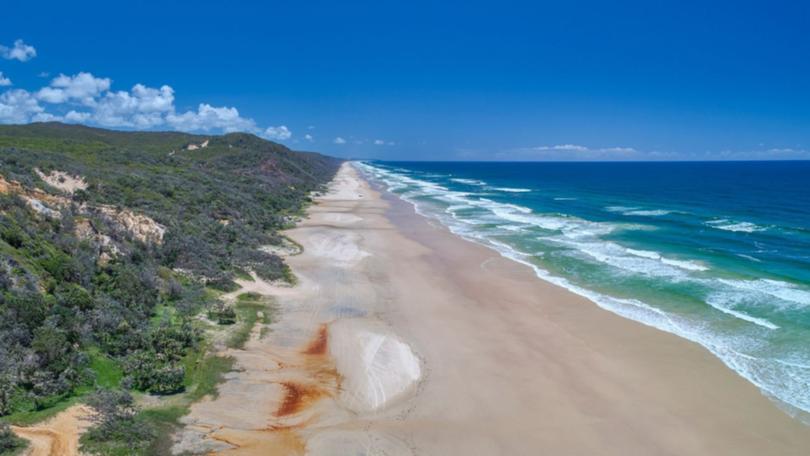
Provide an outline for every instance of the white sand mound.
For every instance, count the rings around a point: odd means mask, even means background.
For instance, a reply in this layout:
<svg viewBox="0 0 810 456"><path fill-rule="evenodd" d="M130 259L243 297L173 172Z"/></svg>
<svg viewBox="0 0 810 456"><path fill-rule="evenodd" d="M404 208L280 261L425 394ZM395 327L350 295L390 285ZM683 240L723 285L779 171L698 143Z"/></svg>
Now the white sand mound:
<svg viewBox="0 0 810 456"><path fill-rule="evenodd" d="M344 213L337 213L331 212L320 215L320 219L324 222L345 225L353 224L364 220L360 217L352 214Z"/></svg>
<svg viewBox="0 0 810 456"><path fill-rule="evenodd" d="M394 335L388 327L378 322L364 319L347 319L338 321L329 326L329 347L338 371L343 379L340 401L348 408L355 412L376 411L392 401L401 398L414 390L421 376L420 359L413 353L410 346Z"/></svg>
<svg viewBox="0 0 810 456"><path fill-rule="evenodd" d="M310 236L306 247L312 255L330 260L341 266L349 266L357 263L371 254L359 248L360 237L357 233L334 232L328 233L318 233Z"/></svg>
<svg viewBox="0 0 810 456"><path fill-rule="evenodd" d="M55 170L46 175L39 169L35 168L35 171L41 179L51 186L65 192L65 193L72 194L79 190L86 190L88 186L85 180L80 176L72 176L62 171Z"/></svg>
<svg viewBox="0 0 810 456"><path fill-rule="evenodd" d="M208 147L209 143L209 140L205 140L205 141L198 145L199 144L194 144L192 143L187 145L186 150L190 151Z"/></svg>

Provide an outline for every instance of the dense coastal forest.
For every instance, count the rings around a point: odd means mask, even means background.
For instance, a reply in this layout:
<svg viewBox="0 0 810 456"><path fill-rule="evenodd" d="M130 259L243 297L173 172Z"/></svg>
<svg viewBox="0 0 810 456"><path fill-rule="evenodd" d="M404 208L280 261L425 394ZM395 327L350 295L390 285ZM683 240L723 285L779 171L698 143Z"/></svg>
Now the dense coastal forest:
<svg viewBox="0 0 810 456"><path fill-rule="evenodd" d="M293 280L287 265L267 247L283 243L278 231L290 226L309 201L309 194L322 188L334 174L340 161L317 154L297 152L249 134L233 133L216 137L170 132L119 132L53 122L18 126L0 126L0 431L0 454L11 454L23 444L9 431L8 424L27 424L38 421L80 399L96 409L95 425L82 439L83 450L100 454L150 454L159 439L161 421L172 422L183 410L140 412L133 402L133 394L169 395L185 393L200 397L212 388L212 377L227 367L227 361L206 354L205 322L233 323L238 314L217 299L218 293L237 289L234 279L254 273L267 280Z"/></svg>

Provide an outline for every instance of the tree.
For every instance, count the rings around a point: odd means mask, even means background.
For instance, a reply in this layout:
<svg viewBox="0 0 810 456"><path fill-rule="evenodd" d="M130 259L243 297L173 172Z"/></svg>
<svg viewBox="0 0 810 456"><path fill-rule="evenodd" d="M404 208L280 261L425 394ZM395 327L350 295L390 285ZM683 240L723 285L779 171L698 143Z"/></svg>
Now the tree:
<svg viewBox="0 0 810 456"><path fill-rule="evenodd" d="M11 430L8 424L4 423L0 423L0 454L11 453L27 445L26 441L16 436Z"/></svg>
<svg viewBox="0 0 810 456"><path fill-rule="evenodd" d="M126 454L131 454L136 450L145 448L153 441L156 435L154 428L139 417L139 410L135 405L132 397L128 392L119 390L99 390L89 397L87 403L96 412L92 417L94 424L81 439L82 450L89 453L100 453L107 454L108 451L94 451L104 447L123 447L129 450ZM119 451L113 454L121 454Z"/></svg>

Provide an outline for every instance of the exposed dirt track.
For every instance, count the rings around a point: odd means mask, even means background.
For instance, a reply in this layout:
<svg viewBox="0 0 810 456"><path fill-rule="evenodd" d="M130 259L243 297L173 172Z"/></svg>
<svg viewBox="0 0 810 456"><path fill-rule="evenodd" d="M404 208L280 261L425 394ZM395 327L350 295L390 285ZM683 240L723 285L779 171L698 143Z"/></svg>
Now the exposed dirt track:
<svg viewBox="0 0 810 456"><path fill-rule="evenodd" d="M79 454L79 439L82 433L90 424L89 417L92 411L84 405L74 405L41 424L23 427L12 426L12 430L19 436L31 442L25 456L75 456Z"/></svg>

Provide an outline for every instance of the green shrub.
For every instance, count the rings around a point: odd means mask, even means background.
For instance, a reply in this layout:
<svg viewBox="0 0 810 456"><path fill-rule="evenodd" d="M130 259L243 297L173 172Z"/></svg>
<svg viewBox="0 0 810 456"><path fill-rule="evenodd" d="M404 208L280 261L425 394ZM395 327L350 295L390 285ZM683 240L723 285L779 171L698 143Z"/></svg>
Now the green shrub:
<svg viewBox="0 0 810 456"><path fill-rule="evenodd" d="M27 446L27 442L25 440L18 437L12 432L8 424L4 423L0 423L0 455L13 454L17 453L18 451Z"/></svg>
<svg viewBox="0 0 810 456"><path fill-rule="evenodd" d="M232 306L228 305L224 302L218 301L208 313L208 318L215 321L221 325L231 325L236 323L237 316Z"/></svg>
<svg viewBox="0 0 810 456"><path fill-rule="evenodd" d="M138 410L131 395L127 391L105 390L99 390L88 398L87 403L94 409L95 413L92 418L94 425L83 434L80 440L82 451L89 454L137 454L149 446L155 438L157 432L152 425L138 416Z"/></svg>

